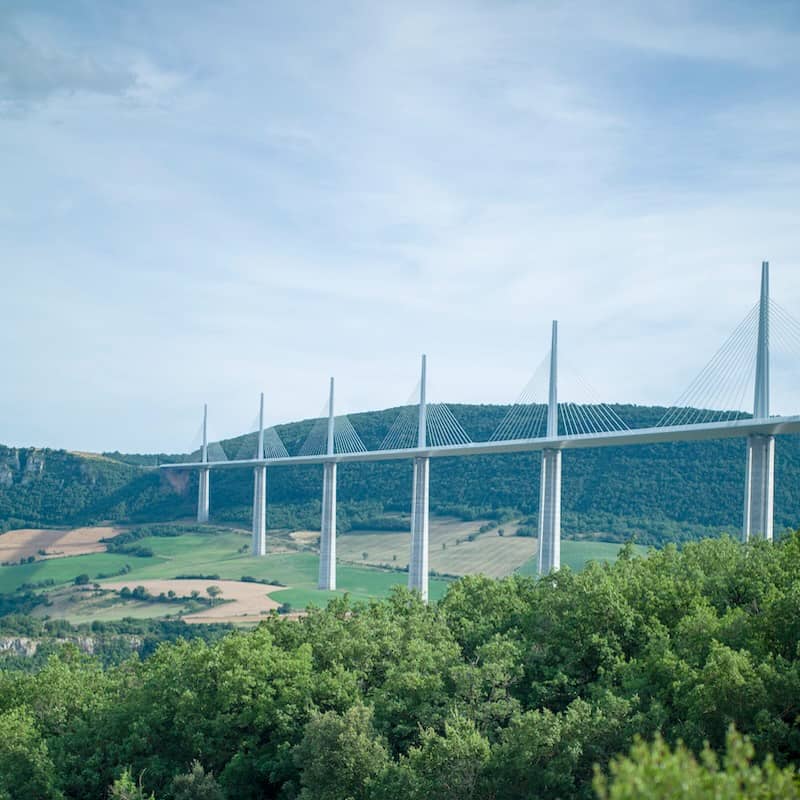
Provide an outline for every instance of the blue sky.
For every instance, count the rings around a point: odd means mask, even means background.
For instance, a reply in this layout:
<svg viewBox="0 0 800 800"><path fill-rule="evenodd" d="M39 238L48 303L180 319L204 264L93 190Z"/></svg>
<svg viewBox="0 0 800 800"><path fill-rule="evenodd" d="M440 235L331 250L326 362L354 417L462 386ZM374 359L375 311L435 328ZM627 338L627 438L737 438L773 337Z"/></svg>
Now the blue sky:
<svg viewBox="0 0 800 800"><path fill-rule="evenodd" d="M265 391L270 422L316 416L325 402L327 377L336 374L340 409L350 411L401 404L414 386L420 352L428 352L433 398L454 402L510 402L547 351L551 318L561 320L562 357L607 400L667 404L676 398L756 301L760 261L771 260L774 297L800 317L800 3L790 2L416 2L135 2L5 0L0 7L0 306L4 327L0 443L92 450L172 451L188 448L206 400L216 436L236 434L253 421L259 391ZM792 410L788 375L776 374L776 410Z"/></svg>

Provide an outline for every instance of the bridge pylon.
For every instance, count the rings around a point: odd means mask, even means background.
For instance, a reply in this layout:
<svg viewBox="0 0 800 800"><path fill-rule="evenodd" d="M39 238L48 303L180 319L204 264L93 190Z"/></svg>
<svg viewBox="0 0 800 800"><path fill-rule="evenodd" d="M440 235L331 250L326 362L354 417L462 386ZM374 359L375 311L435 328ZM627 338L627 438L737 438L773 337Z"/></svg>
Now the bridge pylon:
<svg viewBox="0 0 800 800"><path fill-rule="evenodd" d="M541 467L538 542L538 573L541 577L560 568L561 519L561 450L554 448L543 449ZM556 438L558 434L558 322L553 320L550 362L549 393L547 419L547 438Z"/></svg>
<svg viewBox="0 0 800 800"><path fill-rule="evenodd" d="M257 556L266 556L266 510L267 498L266 494L267 484L266 465L257 465L254 469L254 491L252 529L252 555ZM260 396L258 436L256 458L260 460L264 458L264 396L263 391Z"/></svg>
<svg viewBox="0 0 800 800"><path fill-rule="evenodd" d="M198 505L197 516L198 523L207 523L209 519L209 500L210 478L210 468L206 467L201 467L199 471ZM208 463L207 412L207 404L204 404L201 458L203 464Z"/></svg>
<svg viewBox="0 0 800 800"><path fill-rule="evenodd" d="M323 465L323 482L321 520L320 557L318 580L318 588L325 590L336 590L336 516L337 464L333 461L326 461ZM334 456L335 449L334 384L334 378L330 377L326 455Z"/></svg>
<svg viewBox="0 0 800 800"><path fill-rule="evenodd" d="M409 589L419 592L424 602L429 600L429 471L430 457L424 456L414 458L411 521L411 546L408 583ZM423 450L427 447L426 420L427 411L426 396L426 356L422 354L418 426L418 448Z"/></svg>
<svg viewBox="0 0 800 800"><path fill-rule="evenodd" d="M749 541L752 537L772 541L774 524L774 471L775 439L774 435L749 435L747 442L747 451L743 534L743 541ZM761 289L760 298L753 416L757 420L767 420L770 415L770 318L769 263L765 260L762 265Z"/></svg>

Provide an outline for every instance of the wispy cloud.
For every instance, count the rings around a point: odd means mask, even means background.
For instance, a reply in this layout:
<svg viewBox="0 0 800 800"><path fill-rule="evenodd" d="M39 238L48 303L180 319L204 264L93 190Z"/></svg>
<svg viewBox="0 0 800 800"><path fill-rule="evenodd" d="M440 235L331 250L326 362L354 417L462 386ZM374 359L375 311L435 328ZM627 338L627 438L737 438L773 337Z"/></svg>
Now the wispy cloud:
<svg viewBox="0 0 800 800"><path fill-rule="evenodd" d="M11 388L0 397L0 441L154 450L179 448L196 427L190 413L207 398L223 432L249 423L258 390L267 391L274 420L317 414L328 374L336 373L348 410L402 403L416 379L418 353L427 350L440 394L447 400L511 401L545 352L550 319L560 317L566 358L583 363L586 377L609 401L670 402L755 299L758 263L767 256L775 263L774 288L789 307L800 297L796 181L800 166L797 126L800 21L789 4L753 13L750 3L640 4L457 2L265 4L253 1L108 4L84 0L69 15L61 3L18 4L0 23L0 96L22 111L0 120L1 311L7 326L24 331L6 366ZM53 386L61 399L57 420L49 412Z"/></svg>
<svg viewBox="0 0 800 800"><path fill-rule="evenodd" d="M20 110L41 102L60 94L70 95L81 92L112 96L125 95L136 87L136 77L132 71L123 66L98 61L87 49L65 48L58 43L38 41L6 15L0 15L0 109Z"/></svg>

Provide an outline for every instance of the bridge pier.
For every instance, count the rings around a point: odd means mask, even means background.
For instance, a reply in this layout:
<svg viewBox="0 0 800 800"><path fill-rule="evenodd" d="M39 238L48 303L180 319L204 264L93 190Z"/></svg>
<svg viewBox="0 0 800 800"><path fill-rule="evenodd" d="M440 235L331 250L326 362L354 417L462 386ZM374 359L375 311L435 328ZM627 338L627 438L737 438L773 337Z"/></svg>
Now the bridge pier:
<svg viewBox="0 0 800 800"><path fill-rule="evenodd" d="M423 601L427 603L429 598L429 470L430 458L426 456L414 458L414 464L412 492L411 529L411 547L408 571L408 589L419 592ZM427 446L426 363L426 356L422 355L421 367L420 394L418 417L418 448L423 449Z"/></svg>
<svg viewBox="0 0 800 800"><path fill-rule="evenodd" d="M411 521L411 550L409 566L408 588L419 592L424 602L428 601L429 593L429 457L414 458L413 487Z"/></svg>
<svg viewBox="0 0 800 800"><path fill-rule="evenodd" d="M197 521L200 523L207 523L209 518L209 504L210 472L210 468L200 468L199 473L198 500ZM201 458L201 463L208 463L207 421L207 404L204 405Z"/></svg>
<svg viewBox="0 0 800 800"><path fill-rule="evenodd" d="M254 556L266 556L266 465L254 467L254 491L252 525L252 542L251 551ZM264 396L263 391L260 396L259 417L259 426L256 453L256 459L264 459Z"/></svg>
<svg viewBox="0 0 800 800"><path fill-rule="evenodd" d="M560 568L561 518L561 450L548 449L543 451L541 469L539 529L538 575L546 575Z"/></svg>
<svg viewBox="0 0 800 800"><path fill-rule="evenodd" d="M561 451L556 449L545 449L542 454L540 488L538 539L538 575L543 576L560 569L561 515ZM554 438L558 437L557 350L558 322L552 321L552 340L550 358L550 374L547 425L547 438Z"/></svg>
<svg viewBox="0 0 800 800"><path fill-rule="evenodd" d="M773 541L774 516L774 465L775 443L773 435L750 435L747 442L747 452L743 532L742 537L745 542L754 537ZM769 288L769 263L765 261L762 265L754 404L754 419L765 420L770 416L770 313Z"/></svg>
<svg viewBox="0 0 800 800"><path fill-rule="evenodd" d="M206 468L200 468L199 473L198 508L197 517L198 523L207 523L209 519L209 504L210 474L210 469Z"/></svg>
<svg viewBox="0 0 800 800"><path fill-rule="evenodd" d="M775 445L774 436L750 435L747 441L747 456L743 540L747 541L755 537L773 541L774 484L774 463Z"/></svg>
<svg viewBox="0 0 800 800"><path fill-rule="evenodd" d="M254 467L254 491L252 537L252 555L257 556L266 556L266 502L267 474L266 466Z"/></svg>
<svg viewBox="0 0 800 800"><path fill-rule="evenodd" d="M323 464L323 484L321 518L320 557L318 580L318 588L325 590L336 590L336 552L337 466L335 461L328 461ZM326 453L330 456L335 455L334 378L330 377L330 385L329 406Z"/></svg>
<svg viewBox="0 0 800 800"><path fill-rule="evenodd" d="M336 590L336 514L337 466L335 462L326 462L323 466L323 484L320 553L318 584L319 589Z"/></svg>

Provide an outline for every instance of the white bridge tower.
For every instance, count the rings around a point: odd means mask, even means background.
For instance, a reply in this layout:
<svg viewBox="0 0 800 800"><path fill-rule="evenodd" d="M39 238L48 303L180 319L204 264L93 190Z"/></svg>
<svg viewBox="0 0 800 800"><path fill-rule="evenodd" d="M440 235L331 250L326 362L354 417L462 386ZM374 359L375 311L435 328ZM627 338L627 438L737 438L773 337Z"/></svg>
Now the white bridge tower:
<svg viewBox="0 0 800 800"><path fill-rule="evenodd" d="M325 590L336 590L336 525L337 463L332 459L323 463L323 484L321 520L320 557L318 581L318 588ZM335 449L334 385L334 378L330 377L326 455L334 457Z"/></svg>
<svg viewBox="0 0 800 800"><path fill-rule="evenodd" d="M561 449L549 448L542 451L539 513L538 544L538 575L546 575L560 568L561 518ZM555 439L558 435L558 322L552 321L552 342L550 356L549 394L547 418L547 439Z"/></svg>
<svg viewBox="0 0 800 800"><path fill-rule="evenodd" d="M267 493L267 469L265 464L254 466L254 492L252 530L252 555L257 556L266 556L266 515ZM260 396L259 417L259 423L256 458L260 460L264 459L264 396L263 391Z"/></svg>
<svg viewBox="0 0 800 800"><path fill-rule="evenodd" d="M773 435L756 434L748 436L747 445L743 540L748 541L753 538L773 540L774 475L775 439ZM754 402L754 419L759 421L768 419L770 415L770 318L769 263L765 261L762 265Z"/></svg>
<svg viewBox="0 0 800 800"><path fill-rule="evenodd" d="M429 467L430 459L427 455L414 458L411 521L411 547L408 578L408 588L419 592L424 602L428 602L429 594ZM426 400L426 356L422 356L419 406L418 413L418 449L423 450L427 447L426 422L427 409Z"/></svg>
<svg viewBox="0 0 800 800"><path fill-rule="evenodd" d="M199 481L197 521L200 523L207 523L209 519L209 499L210 477L210 468L206 467L201 467L199 471ZM207 417L207 404L205 404L203 418L201 461L204 465L208 463Z"/></svg>

